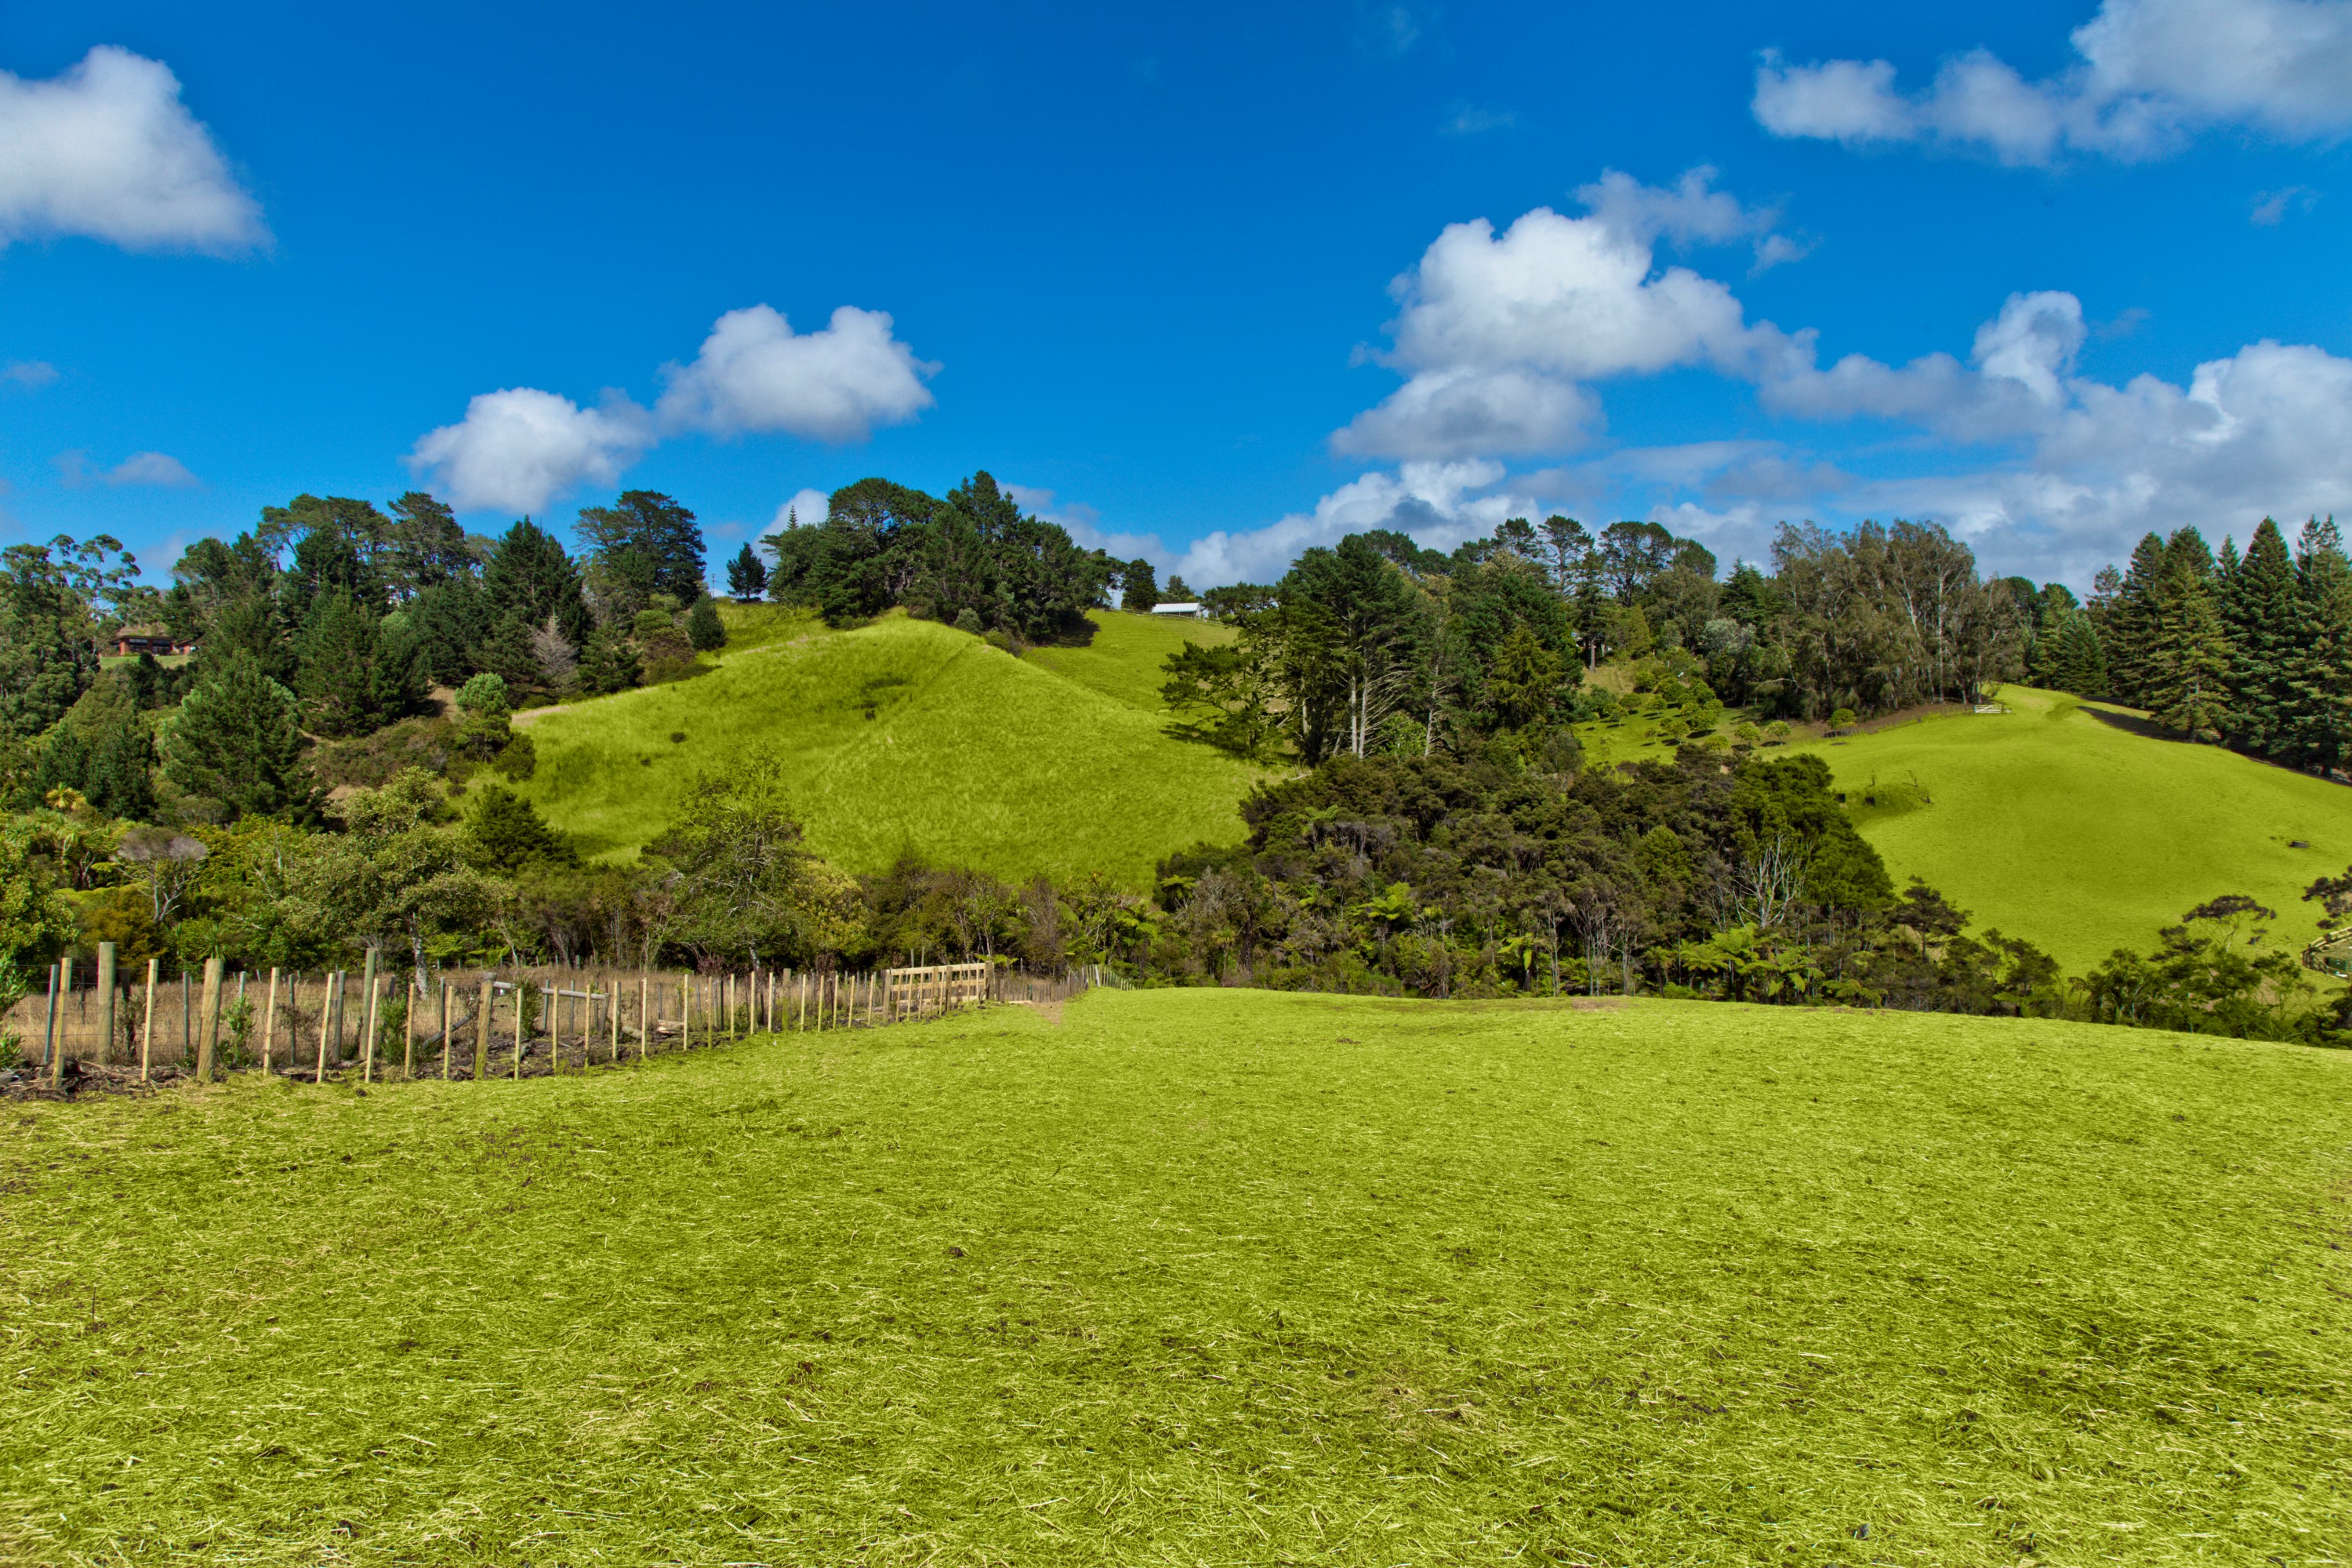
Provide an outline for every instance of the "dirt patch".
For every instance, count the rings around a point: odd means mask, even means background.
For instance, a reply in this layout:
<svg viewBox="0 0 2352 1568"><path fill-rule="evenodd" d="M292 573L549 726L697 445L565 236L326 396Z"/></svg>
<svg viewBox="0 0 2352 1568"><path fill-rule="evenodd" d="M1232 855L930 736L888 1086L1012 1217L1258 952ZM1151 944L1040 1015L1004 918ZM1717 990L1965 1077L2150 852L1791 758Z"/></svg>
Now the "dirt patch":
<svg viewBox="0 0 2352 1568"><path fill-rule="evenodd" d="M52 1087L47 1070L30 1065L0 1072L0 1099L14 1100L68 1100L90 1097L151 1094L184 1076L177 1067L157 1067L143 1083L136 1066L113 1066L69 1058L64 1063L58 1084Z"/></svg>

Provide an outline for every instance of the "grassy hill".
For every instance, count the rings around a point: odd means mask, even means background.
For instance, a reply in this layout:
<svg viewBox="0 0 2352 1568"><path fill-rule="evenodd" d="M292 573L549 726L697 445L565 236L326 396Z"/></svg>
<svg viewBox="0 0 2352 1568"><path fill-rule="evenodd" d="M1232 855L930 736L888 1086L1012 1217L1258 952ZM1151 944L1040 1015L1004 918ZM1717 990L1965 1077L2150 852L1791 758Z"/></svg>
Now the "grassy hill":
<svg viewBox="0 0 2352 1568"><path fill-rule="evenodd" d="M871 1034L790 1037L570 1079L348 1089L247 1082L132 1102L21 1105L0 1152L0 1313L11 1360L0 1394L0 1561L31 1563L2312 1563L2341 1560L2352 1502L2345 1196L2352 1173L2352 1058L2335 1053L2048 1023L1649 1004L1594 1009L1164 991L1085 997L1057 1023L1013 1008Z"/></svg>
<svg viewBox="0 0 2352 1568"><path fill-rule="evenodd" d="M2089 967L2117 945L2144 949L2189 908L2221 893L2245 892L2278 910L2285 934L2298 946L2315 931L2313 907L2298 900L2312 879L2352 863L2352 790L2209 746L2193 746L2142 733L2124 711L2017 686L1999 694L2009 713L1935 718L1838 740L1806 742L1831 764L1861 826L1899 879L1917 873L1987 924L2037 941L2073 971Z"/></svg>
<svg viewBox="0 0 2352 1568"><path fill-rule="evenodd" d="M732 750L762 743L781 747L792 793L814 848L850 870L877 869L906 847L1016 879L1043 871L1062 879L1100 870L1132 887L1145 884L1158 858L1203 839L1234 843L1243 831L1234 805L1259 771L1206 747L1168 739L1160 714L1104 690L1132 683L1153 628L1118 626L1138 617L1107 616L1105 650L1056 650L1077 674L1013 658L950 627L896 616L842 634L776 610L733 614L732 644L710 671L698 678L529 715L540 765L525 791L593 856L628 855L665 826L690 772Z"/></svg>
<svg viewBox="0 0 2352 1568"><path fill-rule="evenodd" d="M1032 648L1023 658L1083 687L1150 713L1165 715L1160 698L1164 660L1189 641L1207 646L1221 646L1235 639L1234 628L1219 623L1157 617L1149 615L1103 610L1091 615L1097 629L1092 643L1084 647Z"/></svg>

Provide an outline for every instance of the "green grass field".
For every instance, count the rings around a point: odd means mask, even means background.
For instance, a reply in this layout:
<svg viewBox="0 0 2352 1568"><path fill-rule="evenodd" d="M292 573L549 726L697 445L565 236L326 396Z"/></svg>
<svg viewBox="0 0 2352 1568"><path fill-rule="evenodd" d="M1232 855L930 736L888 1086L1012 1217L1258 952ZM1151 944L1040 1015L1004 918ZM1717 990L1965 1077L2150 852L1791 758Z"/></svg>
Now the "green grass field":
<svg viewBox="0 0 2352 1568"><path fill-rule="evenodd" d="M248 1081L134 1101L14 1106L1 1155L0 1561L28 1563L2322 1563L2352 1552L2352 1323L2344 1312L2352 1059L2336 1053L2060 1024L1650 1003L1591 1010L1195 991L1091 994L1056 1021L1012 1008L870 1034L788 1037L569 1079L350 1089Z"/></svg>
<svg viewBox="0 0 2352 1568"><path fill-rule="evenodd" d="M1082 647L1043 647L1029 649L1023 658L1073 682L1155 715L1166 714L1160 694L1164 679L1163 661L1189 641L1218 647L1234 640L1234 629L1220 623L1153 617L1148 615L1104 610L1091 615L1097 631L1091 644Z"/></svg>
<svg viewBox="0 0 2352 1568"><path fill-rule="evenodd" d="M779 612L735 614L734 643L709 673L689 679L550 710L527 717L540 763L525 791L593 857L625 857L664 827L693 769L754 744L778 747L812 847L848 870L877 870L906 849L1016 879L1041 872L1074 880L1097 869L1133 888L1146 885L1160 857L1199 841L1237 842L1244 831L1234 806L1260 772L1220 752L1164 735L1164 716L1099 689L1118 684L1142 656L1108 650L1068 678L940 625L895 616L842 634ZM1130 646L1116 628L1106 633L1115 649Z"/></svg>
<svg viewBox="0 0 2352 1568"><path fill-rule="evenodd" d="M2038 942L2072 971L2090 967L2115 947L2150 948L2158 929L2220 893L2247 893L2279 911L2283 937L2298 946L2316 931L2315 907L2299 900L2314 877L2339 872L2352 860L2352 789L2209 747L2152 738L2105 721L2074 698L2010 686L1999 693L2011 713L1939 718L1790 749L1817 751L1832 766L1864 830L1898 879L1919 874L1984 923ZM1898 786L1895 804L1873 810L1858 799L1874 784ZM1915 781L1929 804L1912 804Z"/></svg>

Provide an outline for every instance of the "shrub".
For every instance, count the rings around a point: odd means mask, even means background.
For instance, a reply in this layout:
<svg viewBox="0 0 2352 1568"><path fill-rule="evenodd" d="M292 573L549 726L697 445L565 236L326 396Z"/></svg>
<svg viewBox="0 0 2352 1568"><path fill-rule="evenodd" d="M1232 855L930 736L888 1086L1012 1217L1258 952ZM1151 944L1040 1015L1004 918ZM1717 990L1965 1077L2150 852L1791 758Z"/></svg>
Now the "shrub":
<svg viewBox="0 0 2352 1568"><path fill-rule="evenodd" d="M953 623L955 629L976 636L981 635L984 629L975 610L968 606L958 614Z"/></svg>
<svg viewBox="0 0 2352 1568"><path fill-rule="evenodd" d="M1833 731L1844 731L1852 728L1857 721L1857 715L1851 709L1841 707L1833 711L1828 721L1829 728Z"/></svg>
<svg viewBox="0 0 2352 1568"><path fill-rule="evenodd" d="M457 707L475 717L505 719L511 712L511 700L506 682L499 674L486 671L473 675L456 694Z"/></svg>
<svg viewBox="0 0 2352 1568"><path fill-rule="evenodd" d="M696 652L714 651L724 647L727 639L726 633L718 613L715 600L706 595L696 602L688 618L688 640Z"/></svg>

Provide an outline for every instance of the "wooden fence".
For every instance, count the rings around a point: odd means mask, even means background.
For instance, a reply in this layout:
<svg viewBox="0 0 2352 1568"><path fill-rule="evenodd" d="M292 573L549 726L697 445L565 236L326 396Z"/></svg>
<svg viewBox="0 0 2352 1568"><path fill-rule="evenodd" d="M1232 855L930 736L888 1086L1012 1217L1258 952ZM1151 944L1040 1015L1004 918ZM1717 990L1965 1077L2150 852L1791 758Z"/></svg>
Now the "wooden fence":
<svg viewBox="0 0 2352 1568"><path fill-rule="evenodd" d="M749 1035L872 1027L994 1001L1022 1005L1059 1001L1100 982L1091 968L1045 976L980 963L860 972L792 970L679 972L552 966L383 973L373 952L359 973L229 973L215 959L201 973L163 980L152 960L142 976L118 976L111 944L101 944L95 967L66 959L0 1023L20 1039L23 1062L55 1085L72 1063L211 1079L226 1070L259 1070L310 1079L517 1078L579 1071L665 1050L718 1045Z"/></svg>

